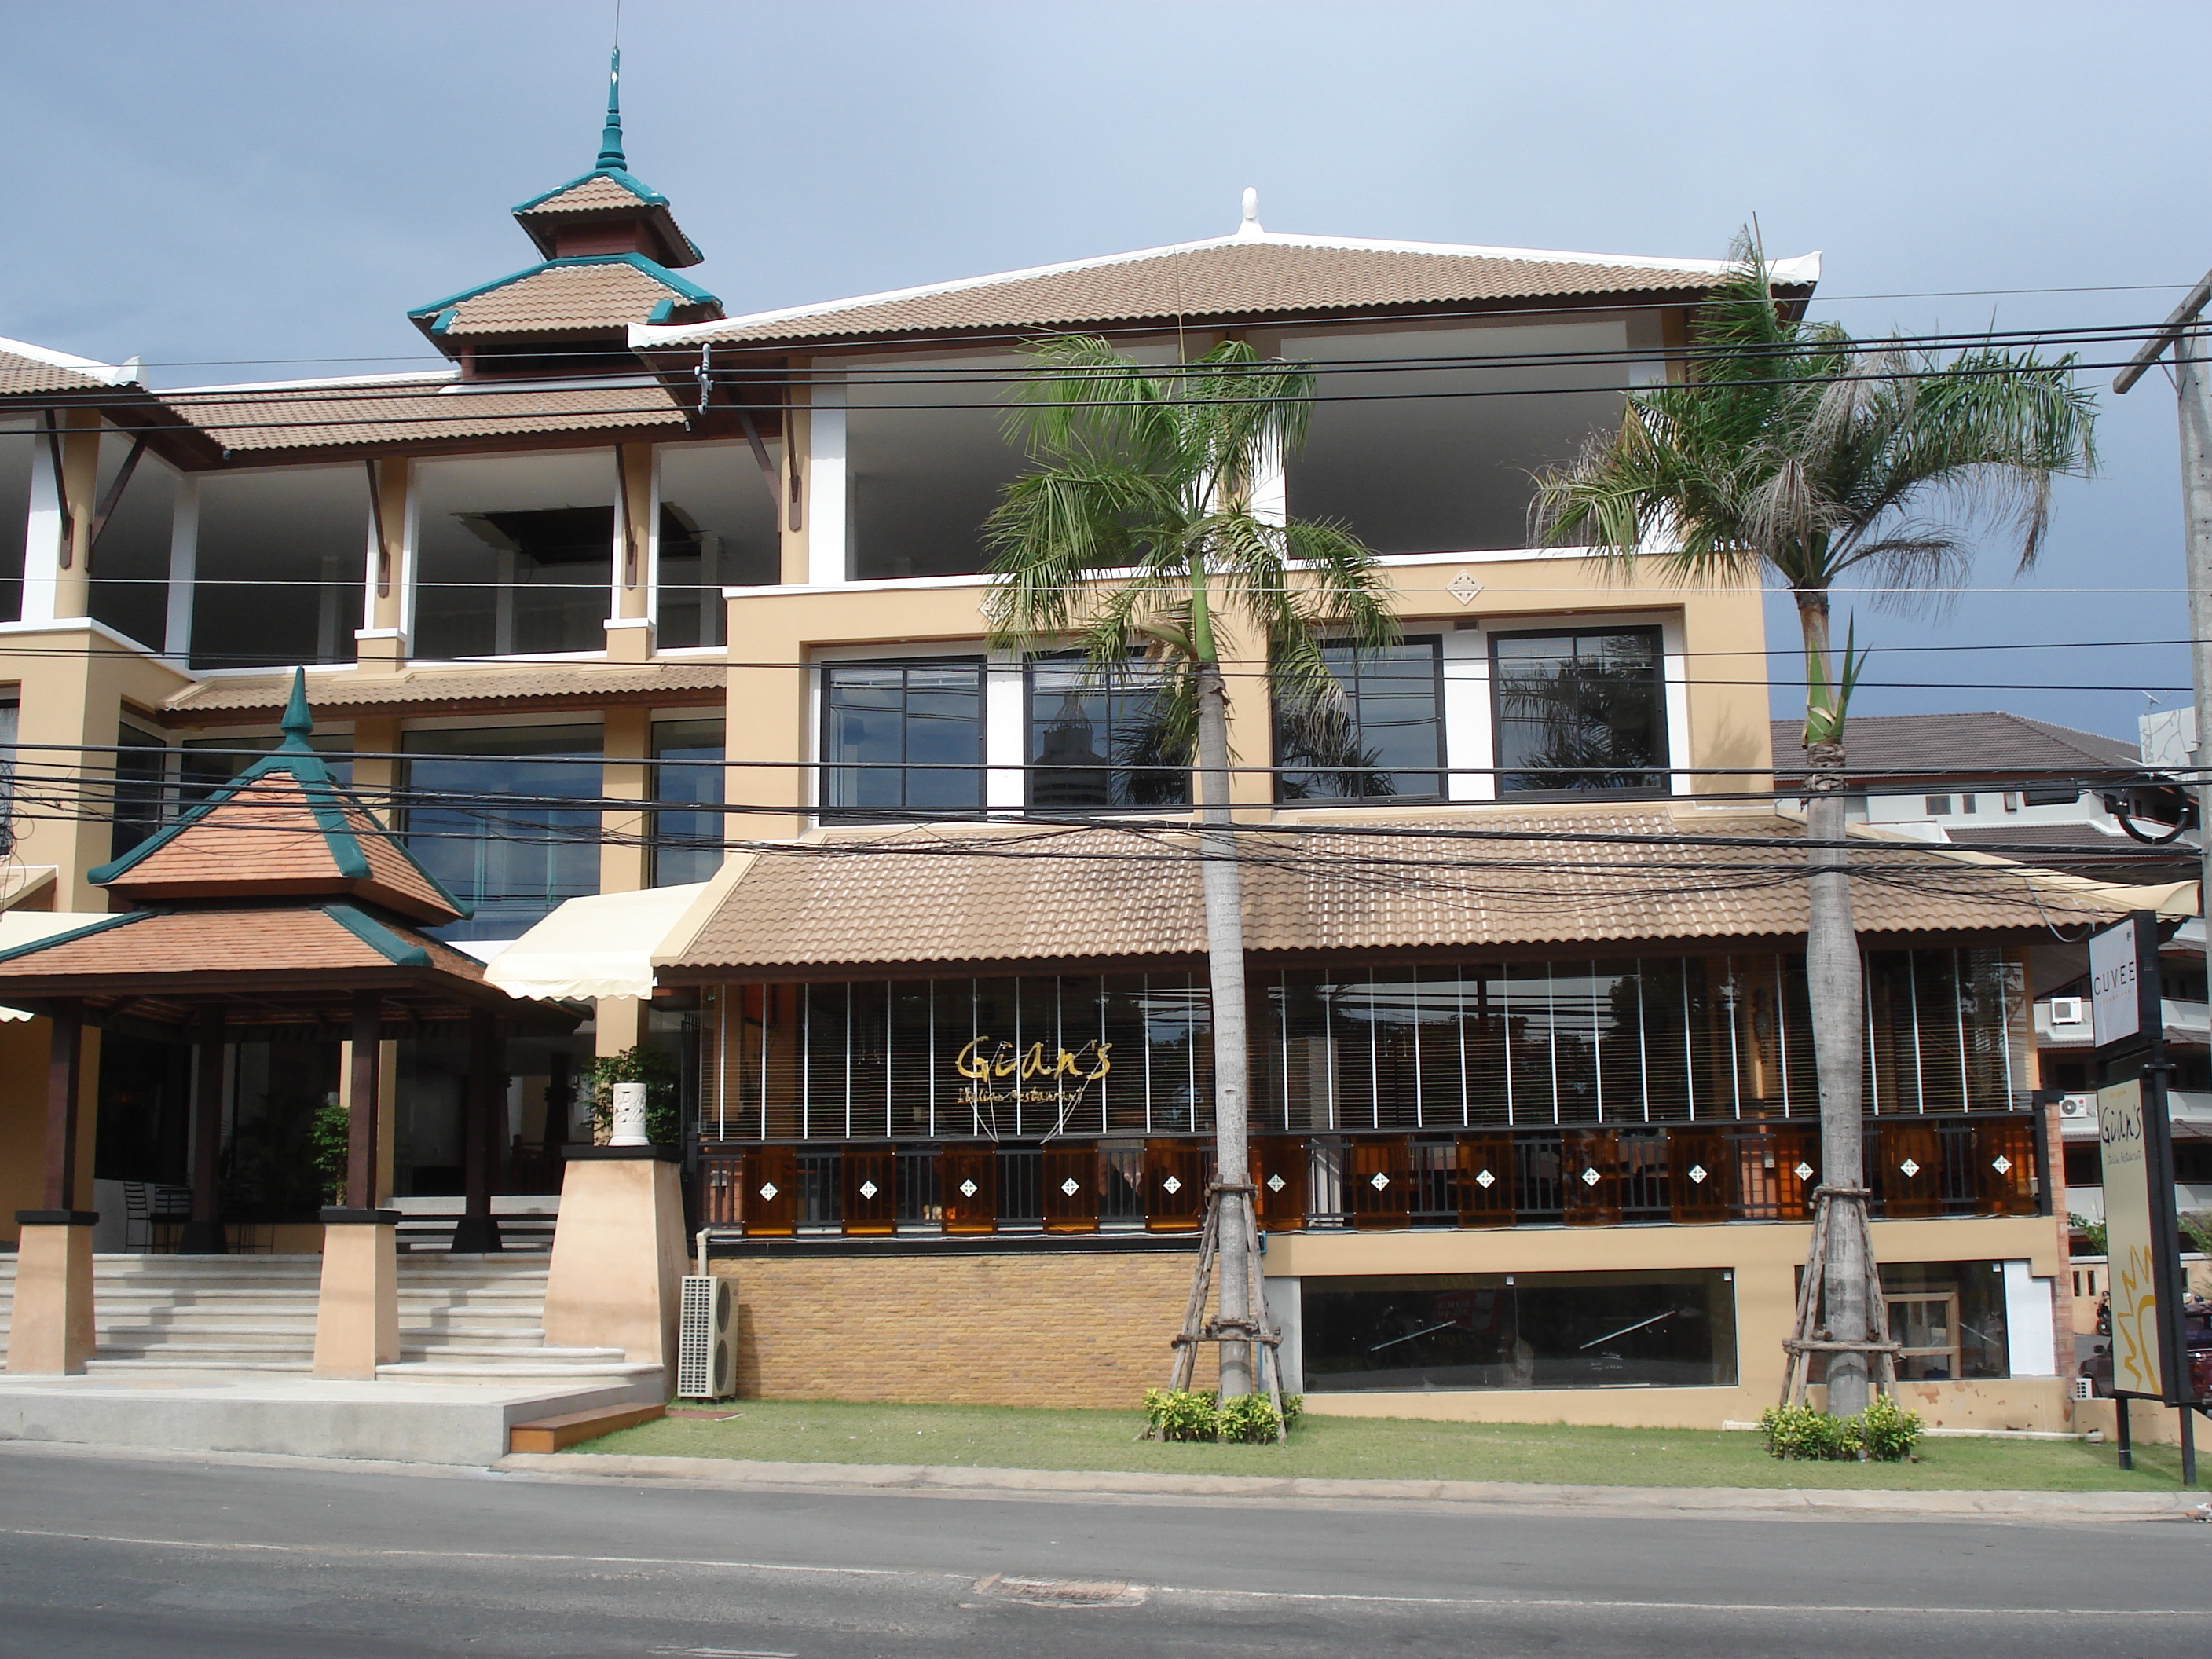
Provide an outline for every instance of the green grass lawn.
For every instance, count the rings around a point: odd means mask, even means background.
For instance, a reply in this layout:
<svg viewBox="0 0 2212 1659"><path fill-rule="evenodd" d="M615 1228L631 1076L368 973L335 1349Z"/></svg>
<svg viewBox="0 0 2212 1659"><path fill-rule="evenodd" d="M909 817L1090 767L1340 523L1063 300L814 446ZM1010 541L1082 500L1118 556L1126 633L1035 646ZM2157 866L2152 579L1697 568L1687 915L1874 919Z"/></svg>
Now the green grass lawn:
<svg viewBox="0 0 2212 1659"><path fill-rule="evenodd" d="M2111 1445L1942 1438L1923 1441L1922 1461L1910 1464L1779 1462L1767 1456L1757 1434L1306 1417L1285 1447L1135 1442L1144 1419L1133 1412L746 1401L723 1408L736 1413L721 1420L673 1418L617 1433L575 1449L580 1455L614 1453L831 1463L871 1463L1356 1478L1438 1479L1595 1485L1936 1490L2174 1491L2179 1486L2177 1448L2137 1447L2134 1472L2118 1471Z"/></svg>

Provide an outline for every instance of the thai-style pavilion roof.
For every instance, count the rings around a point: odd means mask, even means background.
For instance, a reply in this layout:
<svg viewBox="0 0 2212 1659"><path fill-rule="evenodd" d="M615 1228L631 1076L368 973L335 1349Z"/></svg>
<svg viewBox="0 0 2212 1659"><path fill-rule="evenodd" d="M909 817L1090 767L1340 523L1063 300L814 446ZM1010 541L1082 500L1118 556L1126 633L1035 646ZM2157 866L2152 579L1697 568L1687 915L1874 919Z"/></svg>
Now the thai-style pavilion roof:
<svg viewBox="0 0 2212 1659"><path fill-rule="evenodd" d="M128 854L89 872L91 880L135 902L319 897L369 904L418 922L436 925L461 919L470 912L421 866L352 793L337 781L325 760L307 744L312 730L302 674L297 674L283 722L284 743L180 818Z"/></svg>

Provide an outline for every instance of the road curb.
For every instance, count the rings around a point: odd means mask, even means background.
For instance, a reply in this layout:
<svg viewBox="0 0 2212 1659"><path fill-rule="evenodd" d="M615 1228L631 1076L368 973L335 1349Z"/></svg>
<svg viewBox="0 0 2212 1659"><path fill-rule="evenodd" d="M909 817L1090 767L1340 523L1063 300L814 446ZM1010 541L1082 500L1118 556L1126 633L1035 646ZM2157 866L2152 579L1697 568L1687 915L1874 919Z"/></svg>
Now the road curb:
<svg viewBox="0 0 2212 1659"><path fill-rule="evenodd" d="M2112 1521L2171 1519L2205 1502L2203 1492L1977 1491L1894 1492L1831 1489L1621 1486L1403 1480L1356 1480L908 1465L815 1463L595 1453L511 1454L494 1466L502 1472L600 1480L657 1480L725 1487L799 1487L978 1493L1080 1494L1261 1500L1316 1500L1782 1514L1834 1514Z"/></svg>

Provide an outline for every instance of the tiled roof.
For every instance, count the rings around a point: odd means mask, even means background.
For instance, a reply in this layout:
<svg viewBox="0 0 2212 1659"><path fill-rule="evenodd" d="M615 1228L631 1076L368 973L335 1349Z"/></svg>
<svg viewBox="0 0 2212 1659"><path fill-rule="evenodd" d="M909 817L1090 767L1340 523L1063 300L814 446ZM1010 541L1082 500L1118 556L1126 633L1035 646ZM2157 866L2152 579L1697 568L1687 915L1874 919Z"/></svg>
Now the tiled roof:
<svg viewBox="0 0 2212 1659"><path fill-rule="evenodd" d="M2139 842L2121 834L2105 834L2090 823L1998 823L1987 828L1960 828L1954 823L1944 829L1952 845L1991 852L2009 859L2082 873L2094 873L2136 882L2192 879L2202 869L2202 855L2195 846L2179 840L2162 847Z"/></svg>
<svg viewBox="0 0 2212 1659"><path fill-rule="evenodd" d="M109 386L112 381L87 372L0 348L0 396L95 390Z"/></svg>
<svg viewBox="0 0 2212 1659"><path fill-rule="evenodd" d="M763 342L951 331L1072 327L1165 318L1350 312L1392 307L1696 291L1723 281L1729 267L1718 261L1651 261L1536 252L1261 234L1231 237L1128 254L634 335L634 345L702 340ZM1778 268L1778 281L1798 270Z"/></svg>
<svg viewBox="0 0 2212 1659"><path fill-rule="evenodd" d="M404 927L378 921L349 906L227 908L139 911L0 955L0 982L79 981L125 988L134 979L356 970L426 969L472 984L483 984L483 968L473 957Z"/></svg>
<svg viewBox="0 0 2212 1659"><path fill-rule="evenodd" d="M2139 751L2134 744L2002 712L1853 717L1848 722L1844 737L1850 775L1927 775L1931 784L1948 774L1981 777L1994 773L2131 769L2139 763ZM1802 720L1775 720L1771 727L1777 776L1786 779L1803 775Z"/></svg>
<svg viewBox="0 0 2212 1659"><path fill-rule="evenodd" d="M1801 827L1784 820L1747 815L1680 822L1661 808L1638 806L1472 816L1455 823L1364 823L1375 834L1334 834L1354 821L1244 832L1247 945L1256 955L1802 937L1807 926ZM717 910L669 965L681 977L708 970L747 972L1203 956L1199 871L1186 830L1140 836L1109 829L1042 834L1035 825L1000 832L947 830L843 830L754 856ZM1993 933L2110 917L2128 906L2101 884L1885 841L1855 854L1854 917L1863 933Z"/></svg>
<svg viewBox="0 0 2212 1659"><path fill-rule="evenodd" d="M453 338L523 335L539 336L601 332L665 319L669 308L720 307L714 296L639 254L623 254L553 260L411 313L419 321L428 320L434 335Z"/></svg>
<svg viewBox="0 0 2212 1659"><path fill-rule="evenodd" d="M314 674L309 681L313 705L323 717L399 708L422 713L426 705L454 706L549 701L580 706L667 698L672 703L719 701L726 682L726 667L713 661L665 661L643 665L550 664L496 665L445 669L412 668L388 675L340 672ZM283 708L293 682L289 673L228 677L198 682L162 705L167 724L185 725L216 717L268 716Z"/></svg>
<svg viewBox="0 0 2212 1659"><path fill-rule="evenodd" d="M611 210L629 210L665 204L665 199L650 193L641 193L609 172L595 172L549 195L530 202L514 210L517 218Z"/></svg>
<svg viewBox="0 0 2212 1659"><path fill-rule="evenodd" d="M442 375L416 383L389 383L354 387L266 387L164 394L162 400L228 452L251 453L380 443L422 443L439 440L526 435L682 425L684 414L659 384L571 386L560 389L485 389L457 384Z"/></svg>
<svg viewBox="0 0 2212 1659"><path fill-rule="evenodd" d="M135 902L313 896L355 898L428 923L444 923L465 914L351 793L336 784L319 755L284 747L259 761L186 815L127 854L92 872L91 879Z"/></svg>

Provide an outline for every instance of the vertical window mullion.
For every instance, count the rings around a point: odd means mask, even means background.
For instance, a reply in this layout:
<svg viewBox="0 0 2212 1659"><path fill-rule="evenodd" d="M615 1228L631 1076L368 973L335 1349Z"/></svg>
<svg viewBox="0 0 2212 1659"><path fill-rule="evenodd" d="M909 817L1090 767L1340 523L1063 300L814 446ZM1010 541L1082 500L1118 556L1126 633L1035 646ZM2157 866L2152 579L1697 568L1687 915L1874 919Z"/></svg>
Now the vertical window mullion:
<svg viewBox="0 0 2212 1659"><path fill-rule="evenodd" d="M1647 1123L1651 1121L1650 1103L1650 1082L1648 1047L1649 1020L1644 995L1644 959L1638 957L1633 968L1636 989L1636 1004L1638 1024L1638 1087L1640 1108L1639 1119Z"/></svg>
<svg viewBox="0 0 2212 1659"><path fill-rule="evenodd" d="M1775 956L1775 1015L1778 1062L1780 1075L1784 1117L1792 1114L1785 958L1778 951Z"/></svg>
<svg viewBox="0 0 2212 1659"><path fill-rule="evenodd" d="M1690 996L1691 957L1677 958L1680 965L1681 1006L1686 1113L1690 1120L1695 1121L1698 1117L1695 1088L1697 1059L1694 1027Z"/></svg>
<svg viewBox="0 0 2212 1659"><path fill-rule="evenodd" d="M1917 952L1908 949L1905 953L1907 972L1907 1006L1910 1011L1912 1038L1912 1057L1916 1113L1924 1114L1927 1109L1925 1070L1922 1046L1920 1006L1917 992Z"/></svg>
<svg viewBox="0 0 2212 1659"><path fill-rule="evenodd" d="M1723 958L1724 984L1730 991L1723 1000L1727 1024L1729 1062L1731 1116L1740 1120L1742 1116L1741 1062L1738 1036L1738 1010L1741 997L1741 987L1736 976L1733 956Z"/></svg>

